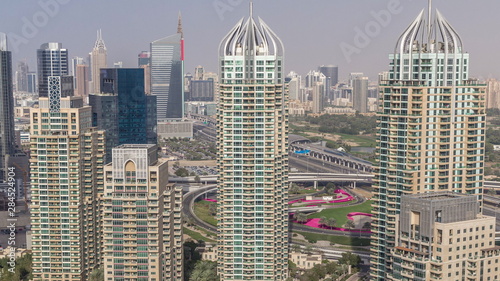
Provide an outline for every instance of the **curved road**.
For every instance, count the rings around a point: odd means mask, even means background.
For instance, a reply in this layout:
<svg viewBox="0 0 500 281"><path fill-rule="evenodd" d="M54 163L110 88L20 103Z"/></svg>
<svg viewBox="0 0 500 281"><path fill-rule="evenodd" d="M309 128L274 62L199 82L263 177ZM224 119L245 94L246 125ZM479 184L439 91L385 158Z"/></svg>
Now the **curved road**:
<svg viewBox="0 0 500 281"><path fill-rule="evenodd" d="M200 227L210 232L217 233L217 227L209 224L203 221L196 216L193 209L195 199L204 193L209 192L216 189L216 185L209 185L201 188L197 190L189 192L184 195L184 202L188 204L183 204L182 210L184 217L190 220L195 224ZM290 231L299 231L318 234L328 235L332 235L334 234L344 236L356 237L360 237L365 238L370 237L370 233L358 233L330 230L321 229L310 227L305 226L298 224L290 223ZM357 205L363 203L365 199L357 197L359 202L348 204L349 205Z"/></svg>

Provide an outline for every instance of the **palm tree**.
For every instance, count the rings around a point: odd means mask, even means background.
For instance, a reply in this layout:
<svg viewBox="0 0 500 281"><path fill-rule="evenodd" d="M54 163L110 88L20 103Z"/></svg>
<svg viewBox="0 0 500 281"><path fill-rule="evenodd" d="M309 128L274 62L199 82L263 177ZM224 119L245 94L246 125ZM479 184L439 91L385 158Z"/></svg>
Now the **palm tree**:
<svg viewBox="0 0 500 281"><path fill-rule="evenodd" d="M329 227L331 229L335 227L336 227L337 223L336 219L334 218L329 218L326 223L327 227Z"/></svg>
<svg viewBox="0 0 500 281"><path fill-rule="evenodd" d="M324 216L320 218L319 223L319 224L324 226L328 226L328 219Z"/></svg>
<svg viewBox="0 0 500 281"><path fill-rule="evenodd" d="M345 227L349 229L351 229L355 227L355 225L354 221L351 220L347 220L346 224L345 222Z"/></svg>
<svg viewBox="0 0 500 281"><path fill-rule="evenodd" d="M295 213L294 216L295 220L299 223L302 223L307 222L307 215L303 213L297 212L299 213Z"/></svg>

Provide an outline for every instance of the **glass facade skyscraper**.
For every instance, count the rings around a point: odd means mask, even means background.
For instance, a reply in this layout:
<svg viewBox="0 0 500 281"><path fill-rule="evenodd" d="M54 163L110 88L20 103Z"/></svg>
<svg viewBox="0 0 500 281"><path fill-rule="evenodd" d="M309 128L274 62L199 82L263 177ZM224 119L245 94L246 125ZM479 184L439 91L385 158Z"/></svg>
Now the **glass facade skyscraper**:
<svg viewBox="0 0 500 281"><path fill-rule="evenodd" d="M154 131L156 127L156 120L155 116L156 108L154 101L155 97L145 95L144 90L144 69L140 68L111 68L109 69L101 69L101 94L90 95L89 102L92 107L93 117L93 125L101 129L106 130L107 158L108 163L111 159L111 149L122 144L156 144L156 134Z"/></svg>
<svg viewBox="0 0 500 281"><path fill-rule="evenodd" d="M37 50L38 81L39 93L39 97L48 97L49 90L48 87L49 82L48 79L51 76L68 76L69 72L68 55L68 50L62 48L62 43L46 43L41 45L40 49Z"/></svg>
<svg viewBox="0 0 500 281"><path fill-rule="evenodd" d="M12 71L12 63L11 52L7 50L7 38L4 33L0 33L0 182L6 179L8 155L12 155L15 151L14 120L14 105L13 94Z"/></svg>
<svg viewBox="0 0 500 281"><path fill-rule="evenodd" d="M424 280L421 273L422 267L416 259L412 268L415 272L415 279L410 279L406 276L401 276L405 264L401 264L401 260L394 259L394 249L398 242L395 235L399 227L399 223L396 217L401 211L401 195L406 194L429 193L441 191L448 191L475 195L478 201L482 203L485 142L485 86L469 78L470 55L464 51L461 38L438 10L433 14L430 5L427 17L424 9L399 38L393 54L390 55L390 71L388 79L380 84L380 109L378 115L378 143L377 148L378 164L375 169L373 207L371 276L373 280ZM409 250L424 254L432 260L439 254L437 249L430 247L430 238L423 235L417 235Z"/></svg>
<svg viewBox="0 0 500 281"><path fill-rule="evenodd" d="M172 119L181 119L184 115L184 69L183 46L183 38L181 32L177 34L157 40L151 43L151 55L150 59L151 69L151 93L157 97L157 117L158 121Z"/></svg>
<svg viewBox="0 0 500 281"><path fill-rule="evenodd" d="M217 135L219 179L218 186L218 273L222 280L285 280L288 276L288 157L287 150L288 124L287 97L284 88L284 50L282 42L272 30L261 20L257 23L252 15L245 21L241 19L222 41L219 48L219 61L221 73L220 94L217 116Z"/></svg>

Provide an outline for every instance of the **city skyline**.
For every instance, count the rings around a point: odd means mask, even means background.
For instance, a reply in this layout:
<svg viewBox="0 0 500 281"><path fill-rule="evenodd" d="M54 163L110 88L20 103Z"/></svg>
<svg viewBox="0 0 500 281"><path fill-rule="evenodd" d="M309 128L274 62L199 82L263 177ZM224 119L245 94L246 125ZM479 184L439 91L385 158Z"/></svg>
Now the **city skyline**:
<svg viewBox="0 0 500 281"><path fill-rule="evenodd" d="M14 63L26 58L31 68L35 65L35 49L45 42L61 42L70 52L69 57L79 56L84 57L92 47L95 40L95 30L101 29L105 35L110 62L123 61L125 67L137 67L137 54L148 49L149 42L175 32L178 12L182 12L186 42L186 72L193 72L196 65L202 65L209 71L217 71L217 61L213 55L217 50L217 39L224 35L225 27L238 20L247 8L248 1L229 1L225 0L182 2L163 3L159 1L151 1L146 5L131 1L117 9L117 1L99 3L102 11L114 10L113 15L92 13L92 0L84 3L58 0L46 0L39 3L56 4L44 9L39 5L16 2L9 10L0 11L2 17L8 19L1 30L14 38L10 40ZM324 1L319 5L294 1L277 0L272 2L255 1L255 11L268 21L282 37L284 44L288 45L286 72L293 70L302 75L324 64L339 65L340 79L345 80L348 72L362 71L374 82L378 72L383 71L387 62L386 58L399 34L399 27L406 25L406 19L413 17L413 12L421 9L425 1L391 0L377 2L365 0L348 3L337 1ZM494 26L498 20L493 13L500 8L498 1L485 0L481 12L468 13L466 22L461 12L448 13L448 18L461 33L468 43L464 46L466 51L474 54L474 63L471 67L471 76L483 79L500 77L500 72L490 62L500 58L495 52L484 52L484 46L497 46L500 39L483 36L484 32L476 32L488 26ZM357 29L373 28L366 44L355 44ZM466 10L471 1L461 0L454 3L454 10ZM434 6L443 10L449 9L444 1L435 1ZM305 50L311 50L306 57L300 54ZM384 19L385 12L389 12L390 20ZM293 18L297 20L289 23L287 18ZM382 17L377 23L376 14ZM77 28L67 29L68 24ZM111 19L124 19L126 16L128 21ZM351 55L344 53L354 51Z"/></svg>

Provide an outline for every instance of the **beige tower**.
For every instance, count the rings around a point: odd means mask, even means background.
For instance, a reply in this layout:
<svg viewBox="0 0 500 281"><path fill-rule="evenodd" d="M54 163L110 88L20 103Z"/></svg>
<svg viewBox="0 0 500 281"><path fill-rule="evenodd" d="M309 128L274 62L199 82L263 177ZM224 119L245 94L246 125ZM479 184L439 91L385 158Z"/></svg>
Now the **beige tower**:
<svg viewBox="0 0 500 281"><path fill-rule="evenodd" d="M91 66L91 82L90 93L96 93L96 94L100 93L100 69L107 68L107 50L104 42L102 36L101 30L98 30L97 35L97 40L93 49L90 54Z"/></svg>
<svg viewBox="0 0 500 281"><path fill-rule="evenodd" d="M168 170L166 160L157 158L157 145L147 144L126 144L114 148L112 162L104 167L105 177L105 188L103 208L103 222L104 260L105 280L154 281L166 280L183 281L183 249L181 212L182 200L182 188L168 184Z"/></svg>
<svg viewBox="0 0 500 281"><path fill-rule="evenodd" d="M378 119L377 150L378 164L375 169L373 205L371 276L373 281L400 280L397 261L393 258L394 248L397 244L396 232L399 223L404 223L396 218L401 209L401 197L405 194L430 193L442 191L471 194L481 203L483 194L483 178L485 143L485 86L469 78L468 72L470 65L469 55L463 48L461 38L438 10L434 15L429 7L428 16L423 10L401 36L390 59L391 59L391 70L387 81L380 85L380 107L377 115ZM435 256L439 254L434 247L430 254ZM413 250L422 251L421 247L412 247ZM424 242L424 237L416 237Z"/></svg>
<svg viewBox="0 0 500 281"><path fill-rule="evenodd" d="M30 144L31 148L31 191L32 195L31 210L33 261L34 281L75 281L86 280L89 273L101 264L101 255L99 229L99 196L103 189L103 175L102 168L104 161L104 132L92 128L91 108L83 105L82 97L72 97L72 77L50 76L49 81L49 97L39 97L40 107L31 110Z"/></svg>
<svg viewBox="0 0 500 281"><path fill-rule="evenodd" d="M217 126L218 162L219 175L218 190L218 270L221 280L285 280L288 276L288 153L288 119L287 98L283 84L284 51L282 42L261 19L257 24L252 15L245 21L241 20L220 43L219 56L221 73L220 98L218 103Z"/></svg>

